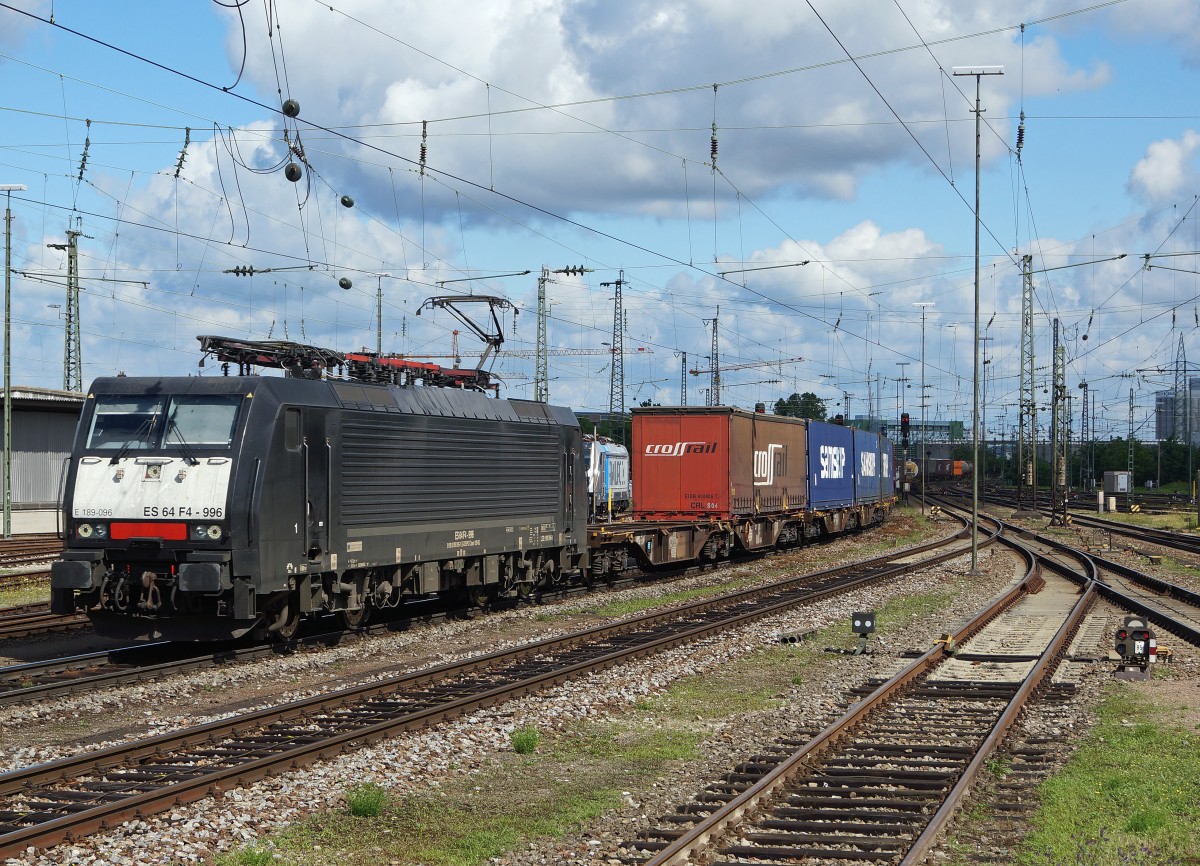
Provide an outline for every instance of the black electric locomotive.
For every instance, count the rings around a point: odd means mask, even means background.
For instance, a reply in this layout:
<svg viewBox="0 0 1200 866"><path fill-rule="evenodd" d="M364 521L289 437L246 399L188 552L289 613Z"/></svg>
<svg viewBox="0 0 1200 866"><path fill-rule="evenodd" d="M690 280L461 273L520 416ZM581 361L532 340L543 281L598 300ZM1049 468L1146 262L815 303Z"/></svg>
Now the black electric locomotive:
<svg viewBox="0 0 1200 866"><path fill-rule="evenodd" d="M289 637L306 615L332 611L353 627L373 608L386 608L414 595L462 593L479 605L499 596L519 596L578 572L586 554L587 498L580 427L570 410L534 402L496 399L462 388L408 387L305 375L97 379L87 395L66 479L64 555L51 569L53 608L60 613L86 607L99 633L127 638L197 640L237 637L251 632Z"/></svg>

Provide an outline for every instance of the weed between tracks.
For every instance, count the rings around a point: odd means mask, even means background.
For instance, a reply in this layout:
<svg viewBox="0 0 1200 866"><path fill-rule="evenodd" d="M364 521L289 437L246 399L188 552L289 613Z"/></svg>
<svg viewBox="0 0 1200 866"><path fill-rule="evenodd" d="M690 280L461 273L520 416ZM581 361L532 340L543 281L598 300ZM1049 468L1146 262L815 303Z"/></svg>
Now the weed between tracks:
<svg viewBox="0 0 1200 866"><path fill-rule="evenodd" d="M1193 690L1195 684L1162 671L1150 684L1113 684L1097 712L1097 722L1065 767L1040 785L1037 794L1039 808L1031 820L1029 833L1008 855L1011 862L1025 866L1176 866L1200 863L1200 828L1195 820L1200 813L1200 734L1194 699L1177 704L1162 696L1171 680ZM989 803L977 800L964 812L961 837L985 838L998 817ZM946 866L964 866L975 861L974 844L950 844L956 853L943 861Z"/></svg>
<svg viewBox="0 0 1200 866"><path fill-rule="evenodd" d="M0 608L10 607L43 602L49 602L49 581L43 578L36 581L32 580L6 585L0 589Z"/></svg>
<svg viewBox="0 0 1200 866"><path fill-rule="evenodd" d="M1167 580L1185 587L1194 589L1200 585L1200 572L1197 567L1189 563L1170 556L1164 556L1160 564L1149 571Z"/></svg>
<svg viewBox="0 0 1200 866"><path fill-rule="evenodd" d="M1168 708L1123 684L1113 686L1099 710L1098 721L1091 734L1063 771L1040 786L1041 807L1034 819L1034 829L1021 848L1019 862L1033 866L1053 864L1100 864L1130 862L1147 865L1200 863L1200 824L1200 733L1195 726L1184 727Z"/></svg>
<svg viewBox="0 0 1200 866"><path fill-rule="evenodd" d="M657 730L606 724L588 724L549 739L534 754L504 754L494 767L423 793L391 797L377 820L348 820L345 814L329 813L311 818L274 837L275 864L354 866L382 863L464 866L485 863L530 839L557 836L623 804L624 791L650 783L671 762L695 760L698 734L684 730ZM244 866L236 852L217 862L224 866Z"/></svg>
<svg viewBox="0 0 1200 866"><path fill-rule="evenodd" d="M665 692L600 721L581 721L562 731L539 732L536 749L523 755L515 747L468 776L454 777L419 794L393 795L377 819L351 819L345 811L317 814L246 850L257 856L269 844L275 866L365 866L386 863L396 866L477 866L532 843L546 849L587 822L639 799L637 792L662 783L681 764L702 760L700 744L722 720L778 709L800 692L805 681L823 677L820 669L841 665L839 657L823 652L826 645L852 646L856 639L840 621L798 644L769 646L705 674L681 679ZM949 602L954 590L898 598L878 611L882 634ZM257 861L239 861L240 851L218 858L218 866L257 866Z"/></svg>

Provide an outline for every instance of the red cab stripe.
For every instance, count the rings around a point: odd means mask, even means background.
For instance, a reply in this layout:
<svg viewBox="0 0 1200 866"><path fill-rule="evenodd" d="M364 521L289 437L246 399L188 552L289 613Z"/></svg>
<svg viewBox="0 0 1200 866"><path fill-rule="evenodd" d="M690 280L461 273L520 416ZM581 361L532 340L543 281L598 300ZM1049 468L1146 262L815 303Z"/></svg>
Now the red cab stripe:
<svg viewBox="0 0 1200 866"><path fill-rule="evenodd" d="M110 527L110 537L115 540L135 538L160 538L166 540L187 540L187 525L183 523L149 522L113 522Z"/></svg>

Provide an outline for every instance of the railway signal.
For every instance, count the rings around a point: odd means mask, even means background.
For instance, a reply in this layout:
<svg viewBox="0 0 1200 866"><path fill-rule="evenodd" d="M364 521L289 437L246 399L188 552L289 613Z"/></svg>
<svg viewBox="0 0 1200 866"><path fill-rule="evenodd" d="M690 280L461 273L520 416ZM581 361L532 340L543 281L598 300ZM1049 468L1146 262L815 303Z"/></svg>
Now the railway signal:
<svg viewBox="0 0 1200 866"><path fill-rule="evenodd" d="M869 635L875 631L877 617L875 611L862 611L852 613L852 630L858 637L858 644L852 654L856 655L866 654Z"/></svg>
<svg viewBox="0 0 1200 866"><path fill-rule="evenodd" d="M1147 666L1154 663L1157 652L1156 639L1145 618L1138 616L1127 616L1115 632L1115 650L1122 662L1115 676L1128 679L1148 679Z"/></svg>

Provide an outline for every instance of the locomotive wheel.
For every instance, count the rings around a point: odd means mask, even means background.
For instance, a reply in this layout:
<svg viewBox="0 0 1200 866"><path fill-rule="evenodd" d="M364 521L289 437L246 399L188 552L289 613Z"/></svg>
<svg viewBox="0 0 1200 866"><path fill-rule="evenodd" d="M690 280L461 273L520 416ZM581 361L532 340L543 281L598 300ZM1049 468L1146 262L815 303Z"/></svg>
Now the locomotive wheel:
<svg viewBox="0 0 1200 866"><path fill-rule="evenodd" d="M370 610L369 606L365 606L352 610L342 610L338 611L338 617L344 628L353 630L361 628L366 625L369 618Z"/></svg>
<svg viewBox="0 0 1200 866"><path fill-rule="evenodd" d="M295 606L289 604L281 608L276 615L275 627L270 631L271 636L278 641L284 642L292 640L299 630L302 619Z"/></svg>

